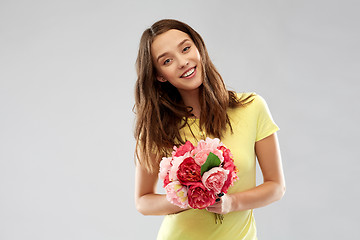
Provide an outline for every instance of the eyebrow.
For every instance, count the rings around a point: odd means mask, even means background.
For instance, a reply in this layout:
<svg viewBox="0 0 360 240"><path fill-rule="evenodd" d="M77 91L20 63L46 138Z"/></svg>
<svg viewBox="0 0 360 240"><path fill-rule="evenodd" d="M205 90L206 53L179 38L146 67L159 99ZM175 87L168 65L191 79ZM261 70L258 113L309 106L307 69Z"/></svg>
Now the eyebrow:
<svg viewBox="0 0 360 240"><path fill-rule="evenodd" d="M189 39L185 39L179 43L177 47L178 47L185 43L186 42L191 40ZM157 61L159 61L159 59L163 57L169 53L167 52L166 52L162 54L157 57Z"/></svg>

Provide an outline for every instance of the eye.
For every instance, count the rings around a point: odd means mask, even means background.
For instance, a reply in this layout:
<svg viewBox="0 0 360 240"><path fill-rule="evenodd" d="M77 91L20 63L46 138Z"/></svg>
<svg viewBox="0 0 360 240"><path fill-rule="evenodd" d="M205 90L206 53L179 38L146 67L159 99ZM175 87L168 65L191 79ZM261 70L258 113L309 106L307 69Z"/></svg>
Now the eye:
<svg viewBox="0 0 360 240"><path fill-rule="evenodd" d="M183 50L183 52L185 52L189 51L190 47L189 45L189 47L185 47Z"/></svg>
<svg viewBox="0 0 360 240"><path fill-rule="evenodd" d="M166 59L163 63L165 65L169 64L171 60L170 59Z"/></svg>

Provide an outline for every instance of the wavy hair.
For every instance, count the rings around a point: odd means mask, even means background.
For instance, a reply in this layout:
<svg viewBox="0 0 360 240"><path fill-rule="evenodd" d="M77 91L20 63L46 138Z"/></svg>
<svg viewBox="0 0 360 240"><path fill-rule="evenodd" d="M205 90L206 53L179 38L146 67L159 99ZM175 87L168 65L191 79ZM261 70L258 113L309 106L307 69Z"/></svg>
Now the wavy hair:
<svg viewBox="0 0 360 240"><path fill-rule="evenodd" d="M227 113L227 109L247 104L252 95L239 99L235 92L227 90L222 78L211 61L202 38L197 32L188 25L182 22L171 19L165 19L156 22L149 28L144 31L141 38L136 62L137 80L135 86L135 100L134 111L136 115L136 120L134 134L136 141L136 156L140 164L144 166L149 172L153 172L158 169L158 165L162 156L170 155L174 145L183 144L186 140L181 138L180 131L181 128L186 127L188 118L193 116L191 107L184 105L181 96L176 88L168 82L161 82L157 80L156 73L151 54L151 45L155 37L169 30L174 29L184 32L192 39L200 54L202 65L202 70L203 82L200 88L200 102L201 106L200 123L200 128L213 137L221 138L225 130L227 125L231 126Z"/></svg>

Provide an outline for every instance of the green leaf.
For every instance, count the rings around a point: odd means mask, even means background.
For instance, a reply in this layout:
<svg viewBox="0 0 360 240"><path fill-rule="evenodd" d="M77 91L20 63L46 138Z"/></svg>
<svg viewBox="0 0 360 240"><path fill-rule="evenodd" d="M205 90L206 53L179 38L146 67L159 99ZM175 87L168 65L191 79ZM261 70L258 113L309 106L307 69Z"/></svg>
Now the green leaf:
<svg viewBox="0 0 360 240"><path fill-rule="evenodd" d="M214 167L218 167L221 163L220 159L216 155L211 152L210 152L205 163L201 166L201 175L203 175L203 173L209 170Z"/></svg>

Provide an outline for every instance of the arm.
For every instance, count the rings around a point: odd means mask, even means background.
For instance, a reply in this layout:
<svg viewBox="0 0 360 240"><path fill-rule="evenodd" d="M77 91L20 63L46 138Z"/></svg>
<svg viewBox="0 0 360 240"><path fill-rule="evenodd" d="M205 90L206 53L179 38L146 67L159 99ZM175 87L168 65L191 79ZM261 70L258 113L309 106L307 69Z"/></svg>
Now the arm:
<svg viewBox="0 0 360 240"><path fill-rule="evenodd" d="M255 150L263 176L264 183L252 189L246 191L223 196L219 202L208 208L209 211L221 214L225 214L234 211L239 211L257 208L265 206L273 202L281 199L285 192L285 183L282 166L279 146L276 133L275 133L255 143Z"/></svg>
<svg viewBox="0 0 360 240"><path fill-rule="evenodd" d="M136 165L135 184L135 202L137 210L144 215L165 215L179 212L185 210L172 204L167 200L165 195L161 194L156 194L156 188L158 177L158 172L153 173L149 173L146 169L144 169L138 161Z"/></svg>

